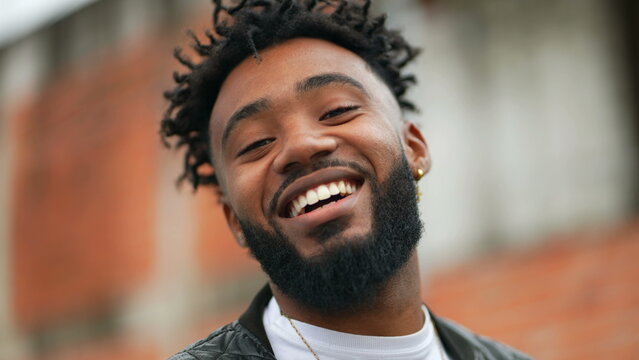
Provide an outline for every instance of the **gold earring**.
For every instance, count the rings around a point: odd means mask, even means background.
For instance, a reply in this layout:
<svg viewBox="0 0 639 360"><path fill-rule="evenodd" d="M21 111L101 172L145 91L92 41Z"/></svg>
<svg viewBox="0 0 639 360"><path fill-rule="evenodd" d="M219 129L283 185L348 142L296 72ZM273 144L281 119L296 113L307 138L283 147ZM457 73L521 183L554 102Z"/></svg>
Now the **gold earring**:
<svg viewBox="0 0 639 360"><path fill-rule="evenodd" d="M418 182L425 174L424 170L418 167L417 172L416 182ZM417 184L416 187L416 193L417 191L416 198L417 202L419 202L421 201L421 197L422 195L421 190Z"/></svg>

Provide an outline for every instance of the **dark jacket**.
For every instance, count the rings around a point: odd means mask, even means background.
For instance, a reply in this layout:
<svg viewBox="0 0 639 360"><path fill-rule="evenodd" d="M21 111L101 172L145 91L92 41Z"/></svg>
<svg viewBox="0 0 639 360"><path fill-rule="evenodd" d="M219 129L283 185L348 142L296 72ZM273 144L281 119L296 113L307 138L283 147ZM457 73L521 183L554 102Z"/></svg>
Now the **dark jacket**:
<svg viewBox="0 0 639 360"><path fill-rule="evenodd" d="M262 322L262 313L272 297L271 289L267 286L258 293L245 313L237 320L216 330L206 338L196 342L172 357L168 360L216 360L251 359L274 360L275 357ZM513 349L487 338L473 334L465 328L444 319L439 318L431 314L435 326L448 356L452 360L499 360L503 359L524 360L531 358Z"/></svg>

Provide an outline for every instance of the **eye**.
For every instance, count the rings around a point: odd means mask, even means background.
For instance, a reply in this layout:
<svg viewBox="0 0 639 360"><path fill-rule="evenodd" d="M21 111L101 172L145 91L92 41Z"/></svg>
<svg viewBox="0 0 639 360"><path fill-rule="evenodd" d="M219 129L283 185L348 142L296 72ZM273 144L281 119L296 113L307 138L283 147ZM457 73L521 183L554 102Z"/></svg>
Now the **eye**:
<svg viewBox="0 0 639 360"><path fill-rule="evenodd" d="M360 106L354 105L350 105L346 106L342 106L329 111L320 117L320 121L326 120L341 115L350 111L356 110L360 108Z"/></svg>
<svg viewBox="0 0 639 360"><path fill-rule="evenodd" d="M241 150L237 155L237 157L241 156L251 151L261 147L267 145L273 141L274 141L274 138L269 138L265 139L262 139L252 143L246 147Z"/></svg>

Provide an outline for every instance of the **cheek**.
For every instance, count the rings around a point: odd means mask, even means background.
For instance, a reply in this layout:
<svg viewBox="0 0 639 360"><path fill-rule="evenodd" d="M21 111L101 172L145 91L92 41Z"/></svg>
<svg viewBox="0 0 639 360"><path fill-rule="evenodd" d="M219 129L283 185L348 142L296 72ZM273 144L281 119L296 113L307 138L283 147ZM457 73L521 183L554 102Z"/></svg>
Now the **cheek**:
<svg viewBox="0 0 639 360"><path fill-rule="evenodd" d="M248 189L255 188L256 185L250 176L240 176L238 177L231 178L229 186L228 185L229 194L233 194L232 200L231 202L233 207L240 217L254 217L255 198L254 191L248 191Z"/></svg>
<svg viewBox="0 0 639 360"><path fill-rule="evenodd" d="M356 147L359 148L360 153L365 157L372 167L373 173L381 180L386 179L396 160L402 152L403 148L399 139L393 128L385 124L378 124L368 126L365 131L360 131L358 135Z"/></svg>
<svg viewBox="0 0 639 360"><path fill-rule="evenodd" d="M384 160L381 162L389 162L389 159L395 159L397 154L401 151L402 147L394 128L386 124L377 122L367 127L365 131L359 132L358 140L360 149L363 149L372 160ZM377 162L373 161L373 165Z"/></svg>
<svg viewBox="0 0 639 360"><path fill-rule="evenodd" d="M262 218L264 217L264 188L267 177L260 173L257 169L245 167L240 167L234 171L230 172L227 180L226 178L228 193L233 195L230 200L230 202L239 217L263 224Z"/></svg>

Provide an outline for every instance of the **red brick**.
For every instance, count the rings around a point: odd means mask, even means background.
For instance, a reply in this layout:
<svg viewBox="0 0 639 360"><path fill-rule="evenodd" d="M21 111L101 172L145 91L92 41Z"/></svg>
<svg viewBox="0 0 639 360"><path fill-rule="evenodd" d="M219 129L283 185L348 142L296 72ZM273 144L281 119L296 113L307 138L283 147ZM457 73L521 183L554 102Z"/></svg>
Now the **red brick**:
<svg viewBox="0 0 639 360"><path fill-rule="evenodd" d="M639 256L639 222L634 222L620 229L607 232L577 234L571 237L553 240L536 250L525 253L505 253L481 259L434 275L427 290L427 302L436 313L452 318L474 330L518 347L539 358L550 359L572 359L631 358L635 357L614 357L614 354L635 354L639 351L639 289L636 285L639 272L635 259Z"/></svg>
<svg viewBox="0 0 639 360"><path fill-rule="evenodd" d="M91 313L106 311L117 303L117 299L144 283L152 265L154 197L156 183L157 153L160 149L157 133L157 126L161 111L158 88L152 85L154 65L128 67L141 59L115 60L112 66L78 69L59 76L13 121L18 135L13 197L12 275L15 288L13 301L19 328L36 329Z"/></svg>

